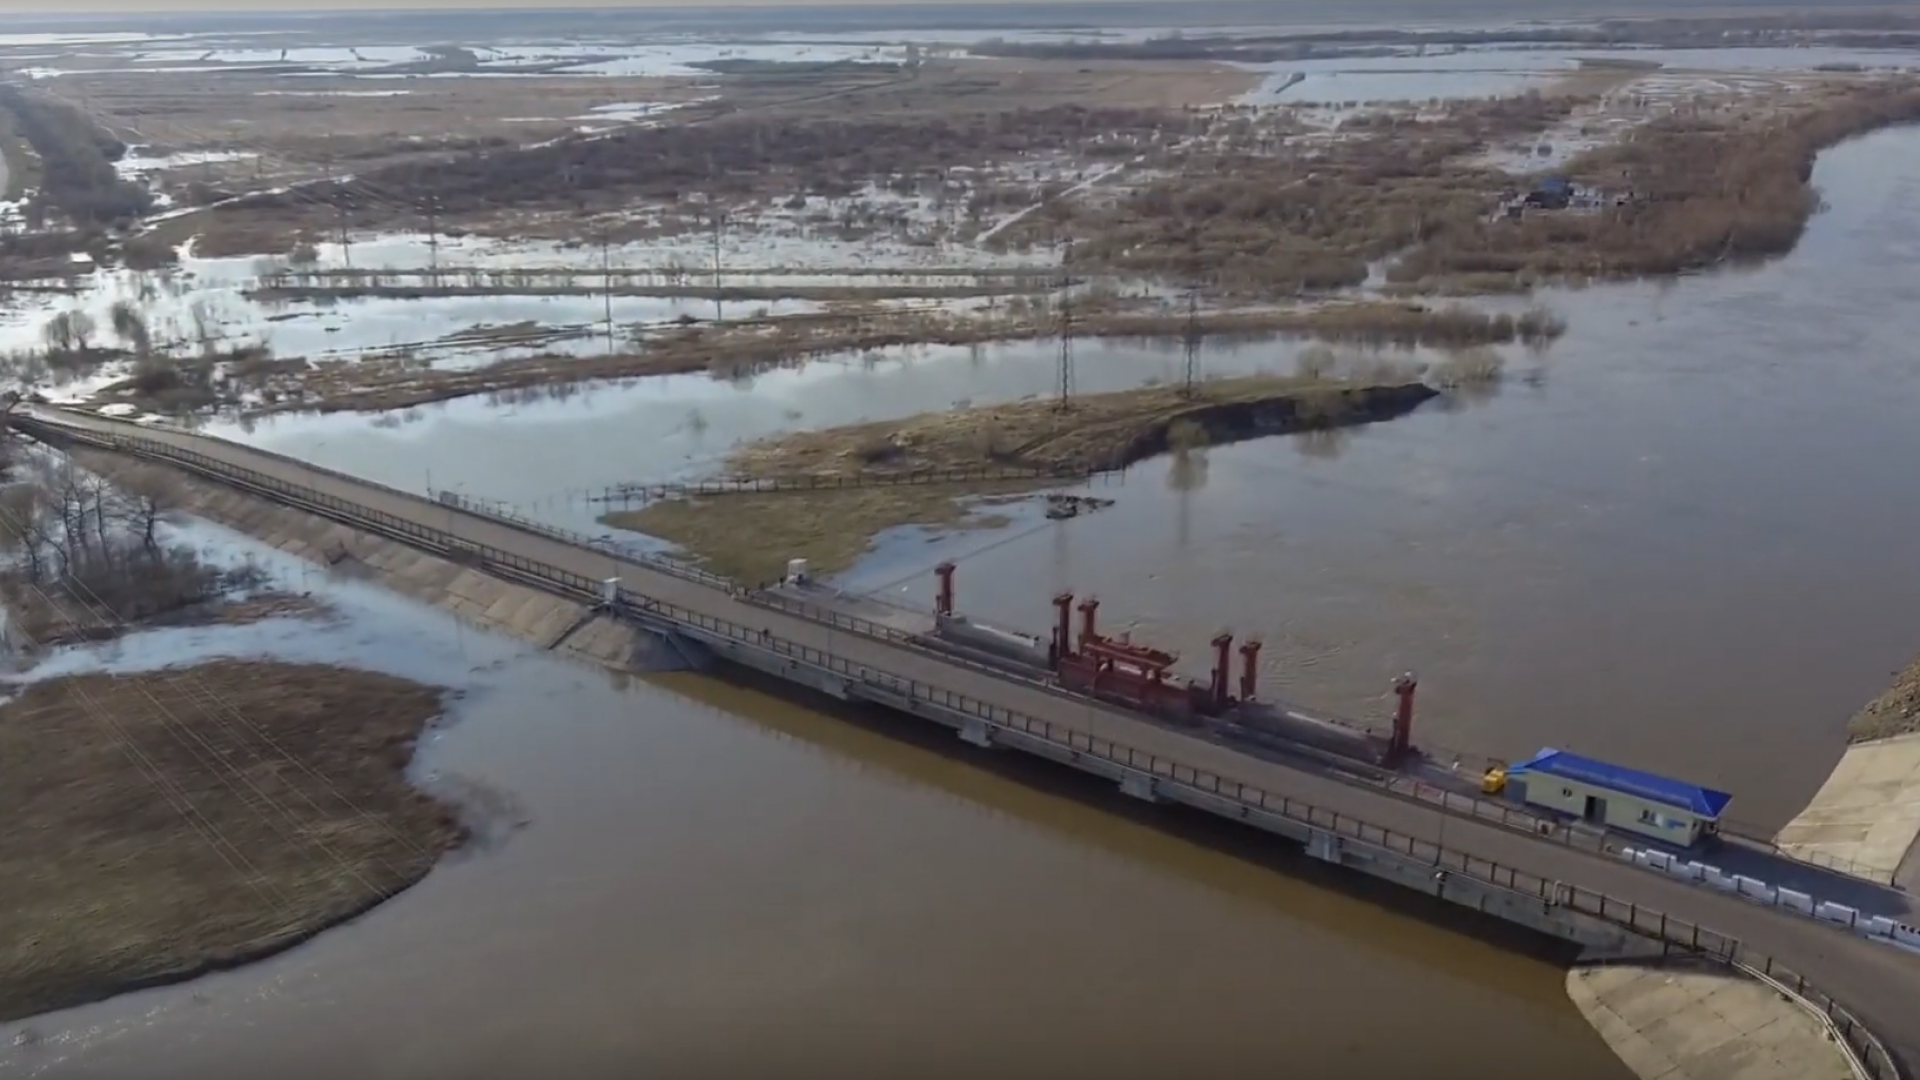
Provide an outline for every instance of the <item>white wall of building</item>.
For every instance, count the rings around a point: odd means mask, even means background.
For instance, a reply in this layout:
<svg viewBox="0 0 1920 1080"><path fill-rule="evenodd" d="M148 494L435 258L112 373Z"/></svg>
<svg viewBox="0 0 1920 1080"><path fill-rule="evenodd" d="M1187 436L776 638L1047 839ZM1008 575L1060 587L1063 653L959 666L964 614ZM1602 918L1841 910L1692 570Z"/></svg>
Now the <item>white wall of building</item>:
<svg viewBox="0 0 1920 1080"><path fill-rule="evenodd" d="M1701 819L1687 811L1652 802L1605 788L1542 773L1530 772L1524 775L1526 803L1577 817L1584 817L1589 796L1605 802L1604 825L1652 838L1681 847L1689 846L1698 839Z"/></svg>

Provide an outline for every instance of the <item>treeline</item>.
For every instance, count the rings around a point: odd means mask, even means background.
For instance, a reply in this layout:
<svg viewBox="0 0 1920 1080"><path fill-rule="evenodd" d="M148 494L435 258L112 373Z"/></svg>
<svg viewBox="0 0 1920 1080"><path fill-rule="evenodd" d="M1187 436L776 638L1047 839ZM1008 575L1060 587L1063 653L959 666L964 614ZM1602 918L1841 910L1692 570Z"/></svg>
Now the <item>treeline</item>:
<svg viewBox="0 0 1920 1080"><path fill-rule="evenodd" d="M1574 47L1658 46L1723 48L1732 45L1788 44L1819 31L1822 43L1837 47L1898 47L1912 43L1920 29L1920 17L1907 12L1866 12L1796 13L1785 16L1609 20L1585 26L1410 31L1373 29L1278 34L1188 37L1178 34L1132 42L1074 41L1037 42L988 39L969 49L976 56L1035 59L1198 60L1273 62L1394 55L1410 48L1452 49L1489 46Z"/></svg>
<svg viewBox="0 0 1920 1080"><path fill-rule="evenodd" d="M79 228L124 225L152 209L153 195L144 185L121 177L114 165L127 151L126 145L71 107L30 95L17 87L0 85L0 107L12 113L16 128L41 158L40 188L33 198L39 216L55 210Z"/></svg>
<svg viewBox="0 0 1920 1080"><path fill-rule="evenodd" d="M158 530L164 514L175 502L171 488L155 487L136 492L117 489L52 454L19 455L7 462L9 483L0 490L0 550L11 556L11 565L0 574L0 600L8 608L10 631L40 645L110 633L113 624L167 613L212 599L246 579L202 564L191 547L166 543Z"/></svg>
<svg viewBox="0 0 1920 1080"><path fill-rule="evenodd" d="M1569 114L1574 101L1534 94L1454 104L1445 118L1420 121L1390 114L1356 117L1342 127L1352 134L1316 155L1244 155L1191 158L1170 177L1144 185L1107 206L1061 202L1054 204L1054 220L1035 228L1069 228L1076 238L1073 261L1088 270L1202 283L1222 293L1270 296L1353 287L1369 278L1370 264L1422 241L1454 222L1469 228L1486 216L1499 174L1455 164L1477 148L1542 130Z"/></svg>
<svg viewBox="0 0 1920 1080"><path fill-rule="evenodd" d="M1596 213L1542 213L1516 223L1451 218L1394 266L1388 275L1399 282L1446 276L1508 277L1523 284L1563 277L1625 277L1682 273L1719 264L1781 255L1794 248L1820 201L1810 181L1818 152L1850 138L1893 125L1920 122L1920 90L1866 85L1825 107L1769 124L1724 128L1682 118L1654 122L1625 142L1583 155L1566 170L1573 178L1625 198L1623 205Z"/></svg>

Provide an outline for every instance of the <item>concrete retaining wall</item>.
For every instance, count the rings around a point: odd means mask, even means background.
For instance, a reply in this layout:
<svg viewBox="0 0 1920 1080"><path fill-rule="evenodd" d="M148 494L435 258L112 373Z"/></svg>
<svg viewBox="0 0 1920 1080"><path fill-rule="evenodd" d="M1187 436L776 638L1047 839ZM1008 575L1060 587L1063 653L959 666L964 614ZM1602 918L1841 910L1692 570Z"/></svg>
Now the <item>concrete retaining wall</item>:
<svg viewBox="0 0 1920 1080"><path fill-rule="evenodd" d="M661 640L633 625L595 614L584 605L502 580L388 539L372 535L209 482L199 481L171 468L118 455L76 448L72 455L76 463L113 482L139 488L162 484L179 495L175 502L184 511L255 538L280 550L349 577L367 580L403 596L438 607L479 628L507 633L548 650L619 670L644 671L686 666Z"/></svg>

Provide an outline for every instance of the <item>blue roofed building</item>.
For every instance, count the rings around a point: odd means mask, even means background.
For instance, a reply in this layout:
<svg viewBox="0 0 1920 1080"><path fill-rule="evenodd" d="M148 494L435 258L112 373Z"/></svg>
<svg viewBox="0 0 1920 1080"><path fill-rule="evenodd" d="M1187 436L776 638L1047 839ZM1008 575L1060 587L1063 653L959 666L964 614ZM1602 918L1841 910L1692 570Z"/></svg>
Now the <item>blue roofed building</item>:
<svg viewBox="0 0 1920 1080"><path fill-rule="evenodd" d="M1507 767L1508 792L1526 803L1601 826L1646 836L1679 847L1688 847L1717 832L1720 818L1732 796L1694 784L1599 761L1548 747L1530 758Z"/></svg>

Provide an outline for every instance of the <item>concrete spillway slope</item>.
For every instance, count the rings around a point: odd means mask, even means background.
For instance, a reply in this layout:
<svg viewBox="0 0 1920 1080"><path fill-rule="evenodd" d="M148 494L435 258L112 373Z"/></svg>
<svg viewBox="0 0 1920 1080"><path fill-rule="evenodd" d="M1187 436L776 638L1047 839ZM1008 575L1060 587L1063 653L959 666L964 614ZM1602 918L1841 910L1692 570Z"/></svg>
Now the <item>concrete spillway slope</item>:
<svg viewBox="0 0 1920 1080"><path fill-rule="evenodd" d="M1783 995L1776 988L1726 966L1678 962L1670 963L1583 964L1570 970L1567 981L1569 997L1640 1080L1855 1080L1855 1068L1820 1016L1803 1002Z"/></svg>
<svg viewBox="0 0 1920 1080"><path fill-rule="evenodd" d="M1806 808L1778 833L1775 843L1788 853L1876 880L1894 880L1911 891L1920 886L1918 861L1912 857L1920 828L1920 734L1908 734L1854 744L1848 748L1833 772Z"/></svg>

